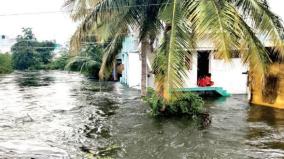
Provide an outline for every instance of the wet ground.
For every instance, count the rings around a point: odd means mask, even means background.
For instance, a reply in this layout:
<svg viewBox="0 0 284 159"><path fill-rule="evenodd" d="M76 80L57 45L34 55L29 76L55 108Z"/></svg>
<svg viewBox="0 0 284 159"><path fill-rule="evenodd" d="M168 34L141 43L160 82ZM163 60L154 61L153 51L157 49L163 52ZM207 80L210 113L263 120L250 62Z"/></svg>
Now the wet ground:
<svg viewBox="0 0 284 159"><path fill-rule="evenodd" d="M206 99L206 107L212 116L212 123L210 127L205 129L199 129L198 123L184 119L155 119L148 115L148 106L141 101L138 91L124 87L118 83L101 83L87 79L79 74L55 71L42 72L18 72L8 75L0 75L0 158L12 159L17 158L37 158L41 159L52 158L65 159L97 158L146 159L176 159L199 158L237 159L254 158L284 158L284 111L270 108L249 105L246 96L233 96L229 98Z"/></svg>

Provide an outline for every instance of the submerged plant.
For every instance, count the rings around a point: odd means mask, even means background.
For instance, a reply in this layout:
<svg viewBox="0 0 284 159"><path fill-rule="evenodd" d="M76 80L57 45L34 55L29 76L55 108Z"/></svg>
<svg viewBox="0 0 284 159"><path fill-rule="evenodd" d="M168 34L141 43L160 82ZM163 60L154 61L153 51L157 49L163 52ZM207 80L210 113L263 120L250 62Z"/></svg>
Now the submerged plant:
<svg viewBox="0 0 284 159"><path fill-rule="evenodd" d="M11 73L13 70L12 66L12 62L11 55L8 53L4 54L0 53L0 74L2 74Z"/></svg>
<svg viewBox="0 0 284 159"><path fill-rule="evenodd" d="M96 61L89 57L85 57L77 56L70 59L70 60L65 67L67 69L65 70L74 71L78 71L86 75L91 76L98 77L98 73L100 68L100 63Z"/></svg>
<svg viewBox="0 0 284 159"><path fill-rule="evenodd" d="M151 114L154 116L182 116L195 117L200 115L201 114L205 113L204 108L204 103L202 99L202 98L195 94L188 92L187 93L179 92L179 96L177 96L174 98L172 98L170 102L165 101L162 97L157 94L156 91L151 88L148 88L148 96L144 98L148 103L151 109Z"/></svg>
<svg viewBox="0 0 284 159"><path fill-rule="evenodd" d="M84 74L91 77L98 79L99 73L100 68L102 63L102 52L100 47L92 44L88 44L87 46L83 47L78 55L70 59L66 66L65 67L66 70L73 71L79 71Z"/></svg>

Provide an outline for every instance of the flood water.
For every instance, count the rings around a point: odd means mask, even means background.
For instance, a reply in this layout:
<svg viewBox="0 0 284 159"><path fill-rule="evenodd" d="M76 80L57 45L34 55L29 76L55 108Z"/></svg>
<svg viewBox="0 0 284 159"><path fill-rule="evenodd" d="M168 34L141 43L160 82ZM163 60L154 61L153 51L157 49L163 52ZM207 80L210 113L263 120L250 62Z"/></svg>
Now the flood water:
<svg viewBox="0 0 284 159"><path fill-rule="evenodd" d="M127 88L117 83L101 83L87 79L79 74L55 71L43 72L15 72L9 75L0 75L0 158L46 159L51 158L59 159L104 158L135 159L163 159L216 158L220 159L271 158L284 158L284 111L270 108L248 105L247 96L233 96L229 98L210 99L206 100L206 106L212 117L212 123L207 129L200 129L197 123L184 119L154 119L148 113L148 106L141 101L137 90Z"/></svg>

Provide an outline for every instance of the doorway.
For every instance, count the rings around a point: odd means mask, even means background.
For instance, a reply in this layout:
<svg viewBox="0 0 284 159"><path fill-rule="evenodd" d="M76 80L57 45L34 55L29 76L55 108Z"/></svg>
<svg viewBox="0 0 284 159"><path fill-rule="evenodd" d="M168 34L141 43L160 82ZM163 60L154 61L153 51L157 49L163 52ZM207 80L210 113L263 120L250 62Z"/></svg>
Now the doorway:
<svg viewBox="0 0 284 159"><path fill-rule="evenodd" d="M199 78L209 74L209 62L210 52L208 51L199 51L198 53L197 72L197 76L198 80Z"/></svg>

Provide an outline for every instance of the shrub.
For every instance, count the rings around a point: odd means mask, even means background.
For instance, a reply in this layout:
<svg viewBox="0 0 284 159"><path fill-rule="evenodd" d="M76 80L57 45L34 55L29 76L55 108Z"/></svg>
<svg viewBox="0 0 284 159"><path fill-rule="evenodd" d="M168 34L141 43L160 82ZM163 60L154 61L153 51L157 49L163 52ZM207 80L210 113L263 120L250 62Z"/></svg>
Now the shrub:
<svg viewBox="0 0 284 159"><path fill-rule="evenodd" d="M93 77L93 78L97 79L100 77L98 76L99 72L101 63L94 60L90 57L85 57L78 56L71 58L65 67L66 70L71 71L78 71L85 75L89 77Z"/></svg>
<svg viewBox="0 0 284 159"><path fill-rule="evenodd" d="M197 116L200 114L204 113L204 108L203 110L204 103L202 99L202 98L195 94L189 92L183 93L181 93L178 97L174 99L170 102L169 103L165 103L163 99L159 96L157 94L154 89L148 88L148 93L146 98L145 99L149 104L150 106L152 115L157 116L165 115L168 116L188 116L192 117Z"/></svg>
<svg viewBox="0 0 284 159"><path fill-rule="evenodd" d="M56 43L52 41L47 41L41 42L39 41L35 38L31 28L23 28L23 35L19 35L16 40L18 41L13 45L11 49L12 53L12 64L14 69L19 70L34 70L45 69L47 64L49 64L52 58L54 49L56 48Z"/></svg>
<svg viewBox="0 0 284 159"><path fill-rule="evenodd" d="M64 70L66 65L67 65L69 58L68 54L63 54L62 56L54 60L49 64L47 65L47 69L54 70Z"/></svg>
<svg viewBox="0 0 284 159"><path fill-rule="evenodd" d="M70 59L66 65L65 69L69 71L79 71L83 74L89 77L97 79L99 78L99 71L101 66L103 54L102 46L95 45L91 44L85 45L87 46L82 47L78 55Z"/></svg>
<svg viewBox="0 0 284 159"><path fill-rule="evenodd" d="M5 54L1 54L0 52L0 74L12 73L11 72L13 71L12 66L11 55L7 53Z"/></svg>

